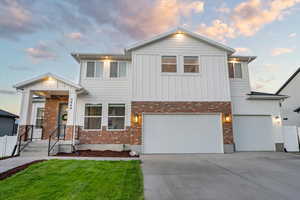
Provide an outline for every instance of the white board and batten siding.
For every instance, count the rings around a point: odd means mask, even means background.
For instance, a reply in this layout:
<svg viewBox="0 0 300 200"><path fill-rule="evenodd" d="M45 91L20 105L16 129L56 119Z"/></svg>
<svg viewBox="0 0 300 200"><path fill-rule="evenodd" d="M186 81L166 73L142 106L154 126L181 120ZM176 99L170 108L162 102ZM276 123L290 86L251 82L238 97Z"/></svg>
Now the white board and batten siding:
<svg viewBox="0 0 300 200"><path fill-rule="evenodd" d="M87 90L88 94L84 95L79 95L77 102L77 115L76 120L79 125L82 126L84 125L84 120L85 104L89 103L92 104L102 104L102 126L107 126L108 120L107 122L108 110L108 104L125 104L126 108L126 113L125 126L130 126L131 101L130 96L130 76L131 64L128 60L127 65L127 76L123 78L109 78L110 70L109 72L110 61L104 61L103 76L100 78L86 78L86 71L87 61L81 61L80 80L79 84Z"/></svg>
<svg viewBox="0 0 300 200"><path fill-rule="evenodd" d="M244 97L251 92L251 89L249 76L248 63L246 62L241 62L242 72L242 78L237 78L231 79L230 77L230 86L231 96L234 97Z"/></svg>
<svg viewBox="0 0 300 200"><path fill-rule="evenodd" d="M227 55L225 51L186 35L182 35L178 37L174 35L137 49L132 52L132 95L133 101L230 101L230 94L228 73L227 64ZM179 69L177 73L161 73L161 56L178 56L177 66L183 67L183 61L182 56L199 56L199 65L200 63L199 73L195 74L185 74L181 71Z"/></svg>

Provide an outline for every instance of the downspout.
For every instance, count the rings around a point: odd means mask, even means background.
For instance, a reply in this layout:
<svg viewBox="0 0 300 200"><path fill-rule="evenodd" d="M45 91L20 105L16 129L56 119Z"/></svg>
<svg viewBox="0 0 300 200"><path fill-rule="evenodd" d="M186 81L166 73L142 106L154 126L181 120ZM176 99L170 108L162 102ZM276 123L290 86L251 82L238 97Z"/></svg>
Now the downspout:
<svg viewBox="0 0 300 200"><path fill-rule="evenodd" d="M76 130L76 118L77 102L77 94L75 91L76 98L73 99L73 133L72 144L74 148L75 146L76 132L75 128Z"/></svg>

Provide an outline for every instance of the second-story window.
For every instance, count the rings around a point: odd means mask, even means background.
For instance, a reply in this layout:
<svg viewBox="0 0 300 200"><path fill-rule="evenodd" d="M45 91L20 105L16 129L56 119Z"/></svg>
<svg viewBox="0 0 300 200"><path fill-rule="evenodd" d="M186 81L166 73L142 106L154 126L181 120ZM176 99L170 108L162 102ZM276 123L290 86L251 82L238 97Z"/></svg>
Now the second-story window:
<svg viewBox="0 0 300 200"><path fill-rule="evenodd" d="M177 57L175 56L162 56L161 59L161 64L162 64L161 68L161 72L177 72Z"/></svg>
<svg viewBox="0 0 300 200"><path fill-rule="evenodd" d="M118 62L110 62L110 77L113 78L119 78L126 77L127 71L127 63L122 61Z"/></svg>
<svg viewBox="0 0 300 200"><path fill-rule="evenodd" d="M88 78L98 78L102 77L103 71L103 62L99 62L89 61L88 63L87 61L86 76Z"/></svg>
<svg viewBox="0 0 300 200"><path fill-rule="evenodd" d="M198 56L184 56L184 73L198 73L199 71L199 60Z"/></svg>
<svg viewBox="0 0 300 200"><path fill-rule="evenodd" d="M228 63L229 77L232 78L237 78L241 79L242 77L242 68L241 63Z"/></svg>

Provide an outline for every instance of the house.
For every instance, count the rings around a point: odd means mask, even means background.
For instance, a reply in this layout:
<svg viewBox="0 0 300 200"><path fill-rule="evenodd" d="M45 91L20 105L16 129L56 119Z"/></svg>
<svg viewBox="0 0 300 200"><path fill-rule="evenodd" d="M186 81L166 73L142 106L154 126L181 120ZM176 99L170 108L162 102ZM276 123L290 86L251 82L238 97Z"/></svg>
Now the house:
<svg viewBox="0 0 300 200"><path fill-rule="evenodd" d="M19 117L16 115L0 109L0 137L7 135L7 136L11 136L16 134L17 126L16 121Z"/></svg>
<svg viewBox="0 0 300 200"><path fill-rule="evenodd" d="M300 73L300 68L298 68L286 82L280 87L276 93L278 95L284 95L282 94L289 96L289 98L282 102L281 105L281 113L283 121L283 125L286 126L295 126L299 127L300 125L300 95L298 91L299 90L300 80L300 76L299 71Z"/></svg>
<svg viewBox="0 0 300 200"><path fill-rule="evenodd" d="M237 151L273 151L282 149L281 121L279 103L287 97L283 95L251 92L248 69L248 65L257 57L249 56L233 56L235 50L222 44L179 27L167 32L137 43L125 49L124 54L102 54L72 53L72 57L78 62L80 70L79 82L75 83L53 74L49 73L15 84L16 89L22 92L21 122L20 135L27 131L25 127L32 124L32 95L45 97L43 123L43 132L40 136L42 140L56 135L64 145L68 144L77 149L104 149L121 150L125 147L145 154L152 153L225 153Z"/></svg>

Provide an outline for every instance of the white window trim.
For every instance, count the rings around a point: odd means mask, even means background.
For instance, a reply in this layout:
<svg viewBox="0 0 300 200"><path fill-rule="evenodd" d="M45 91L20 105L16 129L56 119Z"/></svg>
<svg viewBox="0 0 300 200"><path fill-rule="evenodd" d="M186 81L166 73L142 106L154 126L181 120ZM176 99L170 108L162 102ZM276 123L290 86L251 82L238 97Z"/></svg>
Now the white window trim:
<svg viewBox="0 0 300 200"><path fill-rule="evenodd" d="M116 80L116 79L119 80L126 80L128 77L128 62L126 61L121 61L113 60L109 62L109 67L108 65L109 71L108 75L109 79ZM117 63L118 71L118 77L111 77L110 75L111 67L110 63L111 65L111 62L115 62ZM122 62L126 63L126 72L125 77L119 77L120 71L119 63Z"/></svg>
<svg viewBox="0 0 300 200"><path fill-rule="evenodd" d="M42 129L43 128L43 124L42 123L41 127L37 127L37 120L41 120L42 119L44 123L44 121L45 117L44 119L45 108L43 107L37 107L36 112L35 123L34 121L35 125L35 128L38 129ZM43 116L42 117L38 117L38 113L40 112L38 112L41 108L43 111Z"/></svg>
<svg viewBox="0 0 300 200"><path fill-rule="evenodd" d="M85 79L89 80L93 80L97 79L95 80L103 79L104 71L104 61L89 60L85 60ZM95 66L94 69L94 74L95 76L96 64L96 62L98 62L102 63L102 74L100 74L100 77L94 77L96 76L92 77L87 77L87 63L89 62L93 62L95 63L94 66Z"/></svg>
<svg viewBox="0 0 300 200"><path fill-rule="evenodd" d="M97 105L97 103L85 103L84 106L84 114L83 119L84 117L83 124L83 130L86 131L102 131L103 121L103 105L99 103L101 105ZM99 129L86 129L85 126L85 121L86 117L93 118L100 118L101 120L101 125ZM94 106L98 107L102 107L101 110L101 116L86 116L85 113L85 108L87 104L92 104Z"/></svg>
<svg viewBox="0 0 300 200"><path fill-rule="evenodd" d="M239 62L235 61L233 62L229 62L227 63L232 63L233 64L233 73L234 77L233 78L229 77L231 81L232 80L243 80L244 74L243 69L242 62ZM235 75L235 66L234 66L236 63L240 63L241 65L241 69L242 77L240 78L236 78ZM228 67L228 72L229 70L229 65Z"/></svg>
<svg viewBox="0 0 300 200"><path fill-rule="evenodd" d="M202 73L202 65L201 60L202 62L201 55L197 54L185 54L181 55L177 54L176 55L164 54L160 54L160 72L162 76L200 76ZM198 58L199 72L192 73L184 72L184 56L197 56ZM162 72L162 56L176 56L176 68L177 72Z"/></svg>
<svg viewBox="0 0 300 200"><path fill-rule="evenodd" d="M183 75L198 75L200 74L201 66L201 60L199 55L194 55L190 54L192 55L182 55L182 71ZM185 67L184 61L184 57L197 57L198 59L198 72L184 72L184 65Z"/></svg>
<svg viewBox="0 0 300 200"><path fill-rule="evenodd" d="M178 74L179 70L179 57L178 55L162 54L160 56L160 70L161 74L166 75L174 75ZM162 63L163 65L162 61L162 57L169 57L167 56L172 57L176 57L176 72L163 72L162 69ZM163 63L166 64L174 64L172 63Z"/></svg>
<svg viewBox="0 0 300 200"><path fill-rule="evenodd" d="M126 105L125 103L109 103L107 106L107 112L108 110L107 117L107 131L122 131L126 130L126 112L127 114L126 109ZM119 117L124 117L124 128L122 129L109 129L108 122L110 117L114 118L118 117L121 118ZM124 116L109 116L109 105L113 105L115 104L115 105L119 104L123 104L124 106L124 107L125 111ZM119 106L122 107L123 107L123 106Z"/></svg>

